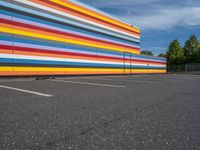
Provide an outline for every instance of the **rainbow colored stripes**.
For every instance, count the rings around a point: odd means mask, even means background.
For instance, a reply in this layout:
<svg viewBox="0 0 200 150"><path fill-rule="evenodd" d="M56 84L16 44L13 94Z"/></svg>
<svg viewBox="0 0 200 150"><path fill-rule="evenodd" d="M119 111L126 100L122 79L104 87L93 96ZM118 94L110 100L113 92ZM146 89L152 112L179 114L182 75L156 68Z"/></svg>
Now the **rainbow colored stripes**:
<svg viewBox="0 0 200 150"><path fill-rule="evenodd" d="M166 73L166 59L140 55L140 29L123 22L113 17L79 2L70 0L0 0L0 76L21 75L54 75L77 74L123 74L146 73Z"/></svg>

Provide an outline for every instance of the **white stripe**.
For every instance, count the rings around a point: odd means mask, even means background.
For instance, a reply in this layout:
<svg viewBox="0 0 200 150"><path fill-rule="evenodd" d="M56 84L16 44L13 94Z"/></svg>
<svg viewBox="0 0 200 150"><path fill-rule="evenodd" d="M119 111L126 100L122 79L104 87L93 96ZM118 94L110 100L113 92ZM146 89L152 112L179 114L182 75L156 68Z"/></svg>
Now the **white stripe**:
<svg viewBox="0 0 200 150"><path fill-rule="evenodd" d="M3 88L13 90L22 92L36 95L41 96L48 97L52 97L52 95L41 93L27 90L17 88L5 86L4 85L0 85L0 88Z"/></svg>
<svg viewBox="0 0 200 150"><path fill-rule="evenodd" d="M125 88L126 86L115 85L107 84L100 84L96 83L84 82L68 81L60 80L50 80L48 81L59 82L69 83L76 84L89 85L97 86L108 87L121 88Z"/></svg>
<svg viewBox="0 0 200 150"><path fill-rule="evenodd" d="M162 62L166 63L166 61L162 60L157 60L152 58L152 59L145 58L141 58L137 60L150 61L158 62Z"/></svg>
<svg viewBox="0 0 200 150"><path fill-rule="evenodd" d="M156 67L165 67L167 65L153 65L150 63L143 64L135 63L130 64L133 66L135 65L139 66L143 66ZM131 65L128 63L126 63L126 65ZM149 64L149 65L148 66L148 64Z"/></svg>
<svg viewBox="0 0 200 150"><path fill-rule="evenodd" d="M34 6L41 9L48 11L53 12L66 17L70 18L70 19L79 21L83 22L87 24L91 24L105 29L113 31L119 33L132 37L140 38L137 36L135 36L131 34L121 31L115 29L102 25L98 24L94 22L92 22L88 20L78 17L65 13L61 11L50 8L39 4L34 3L29 1L19 0L13 0L15 1L23 3L29 5Z"/></svg>

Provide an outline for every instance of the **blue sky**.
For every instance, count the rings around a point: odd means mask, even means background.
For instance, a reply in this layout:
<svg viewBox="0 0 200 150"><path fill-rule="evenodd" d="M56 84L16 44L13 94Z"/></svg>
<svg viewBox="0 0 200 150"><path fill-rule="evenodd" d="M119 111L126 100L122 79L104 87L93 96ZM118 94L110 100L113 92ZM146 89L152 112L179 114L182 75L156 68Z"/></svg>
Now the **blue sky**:
<svg viewBox="0 0 200 150"><path fill-rule="evenodd" d="M78 0L80 1L104 11L115 16L120 19L140 27L141 29L141 49L146 50L146 49L151 50L156 54L163 53L167 50L169 43L174 39L179 39L182 44L184 44L184 42L191 34L195 34L200 40L200 0Z"/></svg>

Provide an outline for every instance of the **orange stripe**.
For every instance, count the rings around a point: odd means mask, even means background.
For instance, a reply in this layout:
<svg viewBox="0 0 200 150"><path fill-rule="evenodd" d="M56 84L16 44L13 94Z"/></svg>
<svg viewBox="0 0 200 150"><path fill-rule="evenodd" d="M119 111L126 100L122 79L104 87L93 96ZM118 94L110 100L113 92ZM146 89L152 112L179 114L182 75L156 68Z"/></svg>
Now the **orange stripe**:
<svg viewBox="0 0 200 150"><path fill-rule="evenodd" d="M0 22L0 27L12 28L12 25L3 23Z"/></svg>
<svg viewBox="0 0 200 150"><path fill-rule="evenodd" d="M82 74L80 75L87 74L123 74L123 71L119 72L81 72L77 71L69 72L60 72L54 71L56 72L51 71L47 71L37 72L33 71L35 72L29 71L31 72L23 71L19 71L21 72L15 71L5 71L7 72L2 71L2 73L0 70L0 76L9 76L24 75L30 75L28 76L35 75L78 75Z"/></svg>
<svg viewBox="0 0 200 150"><path fill-rule="evenodd" d="M135 61L132 61L132 63L143 64L158 65L165 65L163 64L162 64L158 62L159 63L154 62L150 62L146 63L148 62L143 62L137 61L133 60ZM144 61L146 60L141 60Z"/></svg>
<svg viewBox="0 0 200 150"><path fill-rule="evenodd" d="M11 50L7 51L9 50L0 49L0 55L1 53L4 54L12 54L13 51Z"/></svg>

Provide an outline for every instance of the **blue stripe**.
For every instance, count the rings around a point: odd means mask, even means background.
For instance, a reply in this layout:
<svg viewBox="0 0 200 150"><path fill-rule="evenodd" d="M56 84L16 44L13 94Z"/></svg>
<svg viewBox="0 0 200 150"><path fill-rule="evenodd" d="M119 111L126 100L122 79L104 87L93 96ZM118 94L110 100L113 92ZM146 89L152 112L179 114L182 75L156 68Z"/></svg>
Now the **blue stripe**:
<svg viewBox="0 0 200 150"><path fill-rule="evenodd" d="M0 63L9 63L13 62L13 59L11 58L0 58Z"/></svg>

